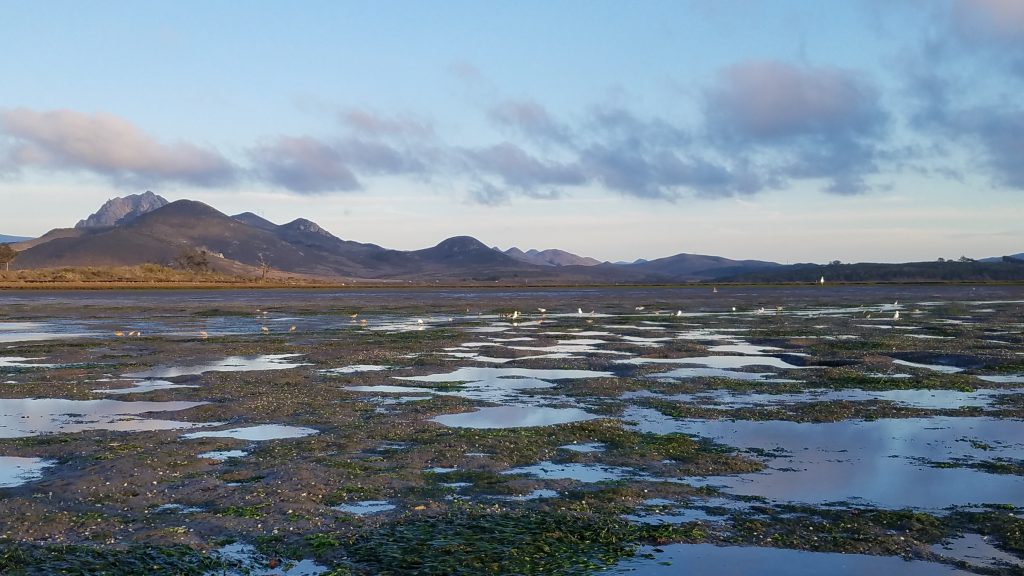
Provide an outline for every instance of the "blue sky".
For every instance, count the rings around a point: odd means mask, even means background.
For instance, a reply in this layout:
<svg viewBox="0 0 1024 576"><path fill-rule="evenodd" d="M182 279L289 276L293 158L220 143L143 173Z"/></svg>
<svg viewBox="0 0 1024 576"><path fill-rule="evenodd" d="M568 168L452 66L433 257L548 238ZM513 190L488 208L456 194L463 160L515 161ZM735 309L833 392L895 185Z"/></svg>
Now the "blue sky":
<svg viewBox="0 0 1024 576"><path fill-rule="evenodd" d="M74 224L110 197L152 190L169 199L199 199L227 213L254 211L279 223L306 216L341 237L403 249L424 248L452 235L469 234L492 246L561 249L612 261L688 252L780 261L897 261L1024 252L1024 39L1024 3L1017 0L837 0L833 2L730 0L507 2L0 2L0 203L0 233L31 235Z"/></svg>

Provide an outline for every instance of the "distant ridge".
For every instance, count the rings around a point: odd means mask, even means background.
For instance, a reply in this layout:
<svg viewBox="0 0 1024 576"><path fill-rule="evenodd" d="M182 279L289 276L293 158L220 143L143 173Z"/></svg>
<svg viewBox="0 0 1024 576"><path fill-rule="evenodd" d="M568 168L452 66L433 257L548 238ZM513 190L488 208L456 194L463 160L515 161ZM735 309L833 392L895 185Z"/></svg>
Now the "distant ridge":
<svg viewBox="0 0 1024 576"><path fill-rule="evenodd" d="M1000 262L1007 258L1024 261L1024 252L1012 254L1001 256L986 258L978 260L981 262Z"/></svg>
<svg viewBox="0 0 1024 576"><path fill-rule="evenodd" d="M77 223L75 228L82 229L110 227L125 224L144 214L167 205L168 201L150 191L143 193L110 199L95 213Z"/></svg>
<svg viewBox="0 0 1024 576"><path fill-rule="evenodd" d="M237 276L262 277L268 271L280 276L299 275L351 282L407 283L506 283L513 285L632 284L671 284L706 281L723 282L817 282L823 274L829 282L1008 280L1024 280L1024 259L1002 258L992 262L956 261L883 265L877 264L782 265L761 260L734 260L718 256L683 253L648 261L641 258L631 263L602 263L558 249L530 250L491 248L471 236L454 236L426 249L406 251L340 238L311 220L300 218L279 225L249 211L230 216L193 199L169 202L150 192L109 201L79 227L54 229L39 237L13 244L18 253L11 270L91 266L132 266L151 263L191 270L197 268Z"/></svg>
<svg viewBox="0 0 1024 576"><path fill-rule="evenodd" d="M31 240L31 237L15 236L10 235L0 234L0 244L15 243L24 241Z"/></svg>
<svg viewBox="0 0 1024 576"><path fill-rule="evenodd" d="M523 251L515 246L503 252L509 256L520 261L543 266L594 266L602 263L598 260L592 258L579 256L575 254L562 250L556 249L548 249L541 251L534 249Z"/></svg>
<svg viewBox="0 0 1024 576"><path fill-rule="evenodd" d="M270 231L277 229L278 225L251 212L244 212L230 217L231 218L257 228Z"/></svg>
<svg viewBox="0 0 1024 576"><path fill-rule="evenodd" d="M625 265L626 268L642 271L655 276L682 278L689 280L705 280L734 275L742 273L776 268L780 266L778 263L755 260L732 260L724 257L682 253L673 256L652 260L638 260L634 263Z"/></svg>

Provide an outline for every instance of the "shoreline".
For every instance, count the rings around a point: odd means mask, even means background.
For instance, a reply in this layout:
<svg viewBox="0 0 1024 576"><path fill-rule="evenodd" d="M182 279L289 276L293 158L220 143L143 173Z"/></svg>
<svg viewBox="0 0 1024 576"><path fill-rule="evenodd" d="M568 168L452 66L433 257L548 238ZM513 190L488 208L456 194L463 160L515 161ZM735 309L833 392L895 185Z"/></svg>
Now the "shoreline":
<svg viewBox="0 0 1024 576"><path fill-rule="evenodd" d="M418 282L396 283L308 282L297 283L279 282L236 282L110 281L74 282L44 281L0 282L0 291L69 291L144 290L311 290L423 290L471 289L484 291L513 289L522 291L565 289L702 289L709 287L727 288L748 287L777 287L819 289L826 289L830 287L881 286L1024 286L1024 281L953 281L907 280L895 281L833 282L823 287L817 283L797 282L773 282L715 283L704 281L689 283L665 284L612 284L590 283L571 284L561 283L550 284L478 283L440 283Z"/></svg>

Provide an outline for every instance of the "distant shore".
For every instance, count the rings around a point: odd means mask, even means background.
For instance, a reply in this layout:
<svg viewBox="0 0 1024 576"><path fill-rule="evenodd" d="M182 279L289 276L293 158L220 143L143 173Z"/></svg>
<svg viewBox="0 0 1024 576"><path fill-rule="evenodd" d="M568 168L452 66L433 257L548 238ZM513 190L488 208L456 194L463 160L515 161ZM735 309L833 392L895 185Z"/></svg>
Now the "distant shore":
<svg viewBox="0 0 1024 576"><path fill-rule="evenodd" d="M212 272L186 271L148 264L129 267L90 267L0 271L0 290L240 290L305 289L315 290L386 289L486 289L517 290L572 288L697 288L752 286L778 286L820 288L819 282L797 281L701 281L670 283L589 283L526 281L522 279L475 280L447 279L428 280L328 278L297 274L274 273L265 278ZM939 280L909 278L905 279L830 281L824 286L895 285L1024 285L1024 280L951 279Z"/></svg>

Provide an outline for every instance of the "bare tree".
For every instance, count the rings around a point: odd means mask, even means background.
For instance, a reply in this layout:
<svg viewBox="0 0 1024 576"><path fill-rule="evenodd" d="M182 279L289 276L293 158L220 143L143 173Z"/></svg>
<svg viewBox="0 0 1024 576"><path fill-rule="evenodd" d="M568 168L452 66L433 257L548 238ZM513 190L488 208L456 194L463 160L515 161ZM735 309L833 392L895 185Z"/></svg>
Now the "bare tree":
<svg viewBox="0 0 1024 576"><path fill-rule="evenodd" d="M9 271L9 265L16 257L19 252L8 244L0 244L0 263L5 264L5 270Z"/></svg>
<svg viewBox="0 0 1024 576"><path fill-rule="evenodd" d="M258 255L258 259L259 267L261 274L261 282L265 281L267 276L271 269L270 265L266 259L264 253L260 252Z"/></svg>

